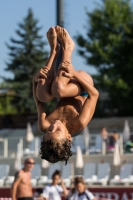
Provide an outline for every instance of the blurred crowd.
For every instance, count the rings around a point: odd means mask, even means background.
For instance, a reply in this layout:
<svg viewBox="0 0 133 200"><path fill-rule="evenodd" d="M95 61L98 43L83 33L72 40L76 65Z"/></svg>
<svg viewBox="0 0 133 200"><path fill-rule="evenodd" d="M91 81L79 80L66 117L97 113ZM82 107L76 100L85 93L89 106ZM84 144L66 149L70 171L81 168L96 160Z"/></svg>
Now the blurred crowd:
<svg viewBox="0 0 133 200"><path fill-rule="evenodd" d="M95 200L95 198L92 193L87 190L85 182L82 176L78 177L78 176L74 178L72 176L72 186L71 184L69 191L65 186L63 178L61 176L61 171L57 170L54 171L51 178L51 182L43 188L38 188L33 193L33 189L31 183L32 175L31 177L31 172L34 168L35 162L33 158L26 158L24 162L24 167L20 170L16 172L14 181L11 188L11 196L12 200L34 200L32 199L41 200L62 200L60 199L69 200Z"/></svg>
<svg viewBox="0 0 133 200"><path fill-rule="evenodd" d="M63 179L61 177L61 172L58 170L57 170L53 173L52 178L52 183L44 187L46 188L42 189L38 189L34 194L34 197L38 197L41 200L61 200L63 196L65 200L95 200L95 198L93 194L86 189L86 185L84 180L83 177L75 177L73 180L73 182L71 188L68 190L65 186Z"/></svg>
<svg viewBox="0 0 133 200"><path fill-rule="evenodd" d="M105 127L103 127L101 133L102 141L102 145L105 146L105 152L107 153L114 152L114 150L116 142L120 141L119 140L119 135L118 133L114 131L109 133ZM130 135L128 139L125 141L123 141L124 147L123 145L124 149L124 152L127 153L132 153L133 151L133 135Z"/></svg>

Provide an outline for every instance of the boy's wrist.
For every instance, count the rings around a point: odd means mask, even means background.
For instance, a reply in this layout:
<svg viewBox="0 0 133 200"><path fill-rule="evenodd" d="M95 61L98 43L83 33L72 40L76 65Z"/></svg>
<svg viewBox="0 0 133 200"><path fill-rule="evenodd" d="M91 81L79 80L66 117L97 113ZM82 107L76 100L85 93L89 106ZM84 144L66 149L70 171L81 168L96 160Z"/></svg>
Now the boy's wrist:
<svg viewBox="0 0 133 200"><path fill-rule="evenodd" d="M79 75L78 71L74 70L73 76L76 80L77 79Z"/></svg>

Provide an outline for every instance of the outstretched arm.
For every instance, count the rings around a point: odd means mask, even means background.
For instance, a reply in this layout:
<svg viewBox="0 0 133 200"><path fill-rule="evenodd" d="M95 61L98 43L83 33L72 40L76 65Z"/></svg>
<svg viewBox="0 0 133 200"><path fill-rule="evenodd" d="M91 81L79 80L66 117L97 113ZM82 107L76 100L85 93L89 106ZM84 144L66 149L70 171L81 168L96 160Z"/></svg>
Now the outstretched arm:
<svg viewBox="0 0 133 200"><path fill-rule="evenodd" d="M49 126L47 120L46 121L46 116L45 103L39 101L36 94L36 90L37 84L34 79L33 77L33 95L35 103L37 108L38 118L38 127L40 131L44 133L44 132L47 128Z"/></svg>

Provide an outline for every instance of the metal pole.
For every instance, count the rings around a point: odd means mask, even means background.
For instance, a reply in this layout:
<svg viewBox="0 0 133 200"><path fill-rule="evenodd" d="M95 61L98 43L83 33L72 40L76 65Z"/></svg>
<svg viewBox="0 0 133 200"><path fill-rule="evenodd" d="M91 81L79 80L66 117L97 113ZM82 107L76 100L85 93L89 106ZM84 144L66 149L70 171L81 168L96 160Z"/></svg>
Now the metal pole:
<svg viewBox="0 0 133 200"><path fill-rule="evenodd" d="M4 139L4 158L7 158L8 156L8 139Z"/></svg>
<svg viewBox="0 0 133 200"><path fill-rule="evenodd" d="M102 140L102 155L106 155L106 144L105 140Z"/></svg>
<svg viewBox="0 0 133 200"><path fill-rule="evenodd" d="M38 138L36 136L35 141L35 155L37 158L38 154L38 148L39 150L38 143Z"/></svg>
<svg viewBox="0 0 133 200"><path fill-rule="evenodd" d="M20 138L20 142L19 140L20 145L20 149L21 159L23 156L23 138Z"/></svg>
<svg viewBox="0 0 133 200"><path fill-rule="evenodd" d="M65 0L56 0L57 4L56 5L56 24L59 26L64 27L64 14L63 9L64 5L63 7L64 1ZM60 63L61 63L62 55L62 51L61 49L59 55L57 59L56 65L57 69ZM58 42L60 43L59 40Z"/></svg>
<svg viewBox="0 0 133 200"><path fill-rule="evenodd" d="M123 155L123 150L124 152L123 147L123 135L121 133L119 141L120 145L120 154Z"/></svg>
<svg viewBox="0 0 133 200"><path fill-rule="evenodd" d="M63 8L64 0L57 0L57 9L56 7L57 11L57 20L56 24L62 27L64 27L64 11L63 10L64 6Z"/></svg>

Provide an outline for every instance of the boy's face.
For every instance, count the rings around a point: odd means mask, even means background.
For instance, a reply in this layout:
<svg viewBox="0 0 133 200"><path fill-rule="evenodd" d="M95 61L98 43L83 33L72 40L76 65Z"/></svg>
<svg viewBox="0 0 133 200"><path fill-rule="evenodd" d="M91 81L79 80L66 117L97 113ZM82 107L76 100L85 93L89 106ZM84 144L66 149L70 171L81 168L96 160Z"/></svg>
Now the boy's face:
<svg viewBox="0 0 133 200"><path fill-rule="evenodd" d="M51 124L48 128L46 132L46 139L54 139L56 140L69 139L71 142L72 140L71 136L68 132L68 131L64 125L60 120L55 120L55 122Z"/></svg>

